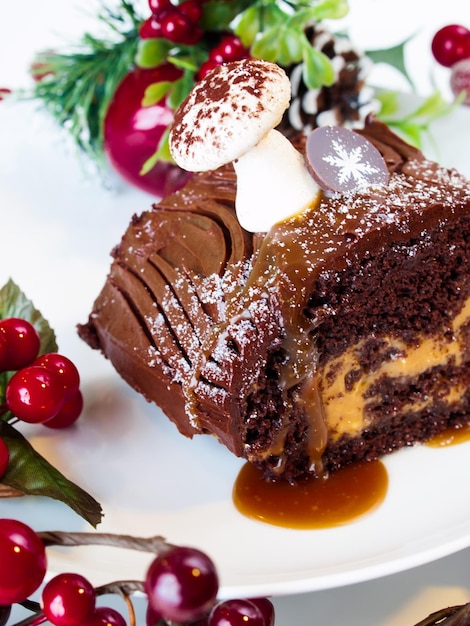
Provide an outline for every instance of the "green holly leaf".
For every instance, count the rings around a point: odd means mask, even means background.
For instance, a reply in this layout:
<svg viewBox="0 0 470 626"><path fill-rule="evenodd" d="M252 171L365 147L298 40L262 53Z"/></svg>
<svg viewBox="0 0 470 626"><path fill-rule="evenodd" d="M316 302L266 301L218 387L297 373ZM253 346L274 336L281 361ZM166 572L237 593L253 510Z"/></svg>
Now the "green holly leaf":
<svg viewBox="0 0 470 626"><path fill-rule="evenodd" d="M56 352L58 348L54 331L49 324L43 317L39 310L36 309L31 301L25 295L17 285L10 279L0 290L0 319L16 317L29 321L37 331L40 337L40 354L51 352ZM0 372L0 403L4 403L6 385L14 372ZM2 416L2 419L7 419L12 416L8 412Z"/></svg>
<svg viewBox="0 0 470 626"><path fill-rule="evenodd" d="M0 422L0 436L6 443L9 453L9 465L6 473L2 478L2 483L11 487L26 495L49 497L63 502L95 528L102 520L102 508L95 499L65 477L37 452L33 448L29 442L14 428L8 423Z"/></svg>
<svg viewBox="0 0 470 626"><path fill-rule="evenodd" d="M404 50L406 44L412 38L410 37L397 45L389 48L373 50L367 50L366 54L375 64L382 63L390 65L399 71L404 77L412 88L414 89L414 84L406 68Z"/></svg>

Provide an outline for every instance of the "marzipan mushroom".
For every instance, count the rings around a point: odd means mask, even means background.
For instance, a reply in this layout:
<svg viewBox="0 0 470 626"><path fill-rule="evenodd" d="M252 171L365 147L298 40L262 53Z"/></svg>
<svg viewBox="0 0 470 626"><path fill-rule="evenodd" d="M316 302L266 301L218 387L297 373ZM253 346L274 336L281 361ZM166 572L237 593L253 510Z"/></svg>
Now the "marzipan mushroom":
<svg viewBox="0 0 470 626"><path fill-rule="evenodd" d="M280 132L275 130L290 102L291 90L289 78L278 65L258 59L247 59L218 66L196 85L176 113L170 136L170 150L177 164L184 169L191 171L205 171L215 169L232 161L237 174L237 192L236 203L237 217L244 228L252 232L266 232L275 224L309 207L319 195L319 188L308 172L302 156Z"/></svg>

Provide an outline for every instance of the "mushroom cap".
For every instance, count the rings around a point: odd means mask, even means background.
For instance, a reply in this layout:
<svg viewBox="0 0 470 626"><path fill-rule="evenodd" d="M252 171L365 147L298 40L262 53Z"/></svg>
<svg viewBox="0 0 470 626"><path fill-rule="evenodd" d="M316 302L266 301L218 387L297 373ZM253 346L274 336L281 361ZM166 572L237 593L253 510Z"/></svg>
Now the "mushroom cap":
<svg viewBox="0 0 470 626"><path fill-rule="evenodd" d="M278 65L262 60L250 58L218 66L196 85L176 112L170 135L170 151L175 161L181 168L191 171L203 171L212 170L241 157L252 148L271 130L278 125L284 112L289 106L291 91L290 79Z"/></svg>

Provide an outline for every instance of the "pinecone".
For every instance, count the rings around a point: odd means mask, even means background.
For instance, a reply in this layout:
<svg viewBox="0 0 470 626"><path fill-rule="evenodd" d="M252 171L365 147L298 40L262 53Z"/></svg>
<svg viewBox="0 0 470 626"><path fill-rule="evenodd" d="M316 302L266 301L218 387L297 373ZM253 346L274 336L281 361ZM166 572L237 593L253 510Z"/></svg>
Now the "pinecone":
<svg viewBox="0 0 470 626"><path fill-rule="evenodd" d="M373 63L368 57L354 48L347 37L333 34L323 26L312 26L307 29L306 33L313 46L331 59L336 75L334 85L310 91L302 80L302 63L284 68L291 81L292 87L292 98L290 108L286 112L278 128L285 136L292 137L301 131L307 134L316 127L327 125L340 125L352 128L363 126L364 120L369 113L377 112L379 105L373 98L373 89L366 85L366 77Z"/></svg>

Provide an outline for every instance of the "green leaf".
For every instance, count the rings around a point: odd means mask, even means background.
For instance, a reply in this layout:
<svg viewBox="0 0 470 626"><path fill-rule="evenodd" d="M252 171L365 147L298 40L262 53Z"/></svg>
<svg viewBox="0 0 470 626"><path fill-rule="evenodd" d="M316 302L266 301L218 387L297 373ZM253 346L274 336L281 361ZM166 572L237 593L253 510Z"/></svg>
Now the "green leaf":
<svg viewBox="0 0 470 626"><path fill-rule="evenodd" d="M212 0L203 4L203 16L200 23L205 32L210 31L223 31L227 30L231 22L240 10L240 3L231 1L232 2L220 2L220 0Z"/></svg>
<svg viewBox="0 0 470 626"><path fill-rule="evenodd" d="M306 85L310 89L317 89L325 85L330 86L334 83L335 77L334 71L330 60L326 55L310 46L310 43L308 46L304 46L303 61L304 59L303 72L303 79Z"/></svg>
<svg viewBox="0 0 470 626"><path fill-rule="evenodd" d="M414 111L412 115L414 117L427 117L428 119L438 117L449 110L449 105L440 92L436 91L429 97L416 109Z"/></svg>
<svg viewBox="0 0 470 626"><path fill-rule="evenodd" d="M170 129L168 128L162 136L160 140L159 144L156 150L153 155L146 160L141 169L139 173L140 175L144 175L150 172L155 165L159 162L174 162L169 148L169 137Z"/></svg>
<svg viewBox="0 0 470 626"><path fill-rule="evenodd" d="M279 38L279 29L275 27L264 32L253 44L251 49L251 53L254 57L271 62L275 62L278 54Z"/></svg>
<svg viewBox="0 0 470 626"><path fill-rule="evenodd" d="M168 94L167 103L171 109L176 110L188 95L194 85L194 75L192 71L186 71L183 77L173 83L173 86L171 90Z"/></svg>
<svg viewBox="0 0 470 626"><path fill-rule="evenodd" d="M327 19L339 19L345 17L349 11L349 7L348 0L319 0L313 3L312 11L313 15L312 19L318 22ZM311 3L307 3L309 6Z"/></svg>
<svg viewBox="0 0 470 626"><path fill-rule="evenodd" d="M258 34L261 30L261 15L259 7L254 5L244 11L241 15L237 23L234 27L234 32L242 42L245 47L250 47L253 45Z"/></svg>
<svg viewBox="0 0 470 626"><path fill-rule="evenodd" d="M276 4L269 4L263 8L261 15L261 24L262 32L272 28L278 28L284 26L289 17L286 13L279 8Z"/></svg>
<svg viewBox="0 0 470 626"><path fill-rule="evenodd" d="M398 96L396 92L388 91L380 91L375 94L375 96L380 103L380 112L379 114L381 119L387 118L397 113L399 106Z"/></svg>
<svg viewBox="0 0 470 626"><path fill-rule="evenodd" d="M298 63L302 60L303 56L304 35L296 29L290 28L286 28L279 38L279 46L277 58L277 62L282 66L288 66L294 63Z"/></svg>
<svg viewBox="0 0 470 626"><path fill-rule="evenodd" d="M135 61L136 65L145 69L149 69L157 67L165 61L171 48L171 45L169 41L163 38L153 38L149 39L139 39L139 43L137 49Z"/></svg>
<svg viewBox="0 0 470 626"><path fill-rule="evenodd" d="M34 450L30 443L16 430L9 424L2 422L0 426L0 435L5 442L8 448L10 460L6 474L1 478L3 483L27 495L46 496L63 502L95 528L102 520L102 509L98 502L91 496L66 478L38 453Z"/></svg>
<svg viewBox="0 0 470 626"><path fill-rule="evenodd" d="M161 82L154 83L148 86L145 91L144 96L142 100L142 106L147 107L152 106L160 102L168 93L173 86L174 83L171 81L159 81Z"/></svg>
<svg viewBox="0 0 470 626"><path fill-rule="evenodd" d="M389 126L400 132L408 141L412 145L420 149L422 145L422 135L425 128L419 124L411 121L399 120L401 121L391 122Z"/></svg>
<svg viewBox="0 0 470 626"><path fill-rule="evenodd" d="M415 109L405 115L399 116L399 107L397 95L390 92L378 92L377 97L380 101L382 105L381 110L376 116L382 121L402 134L411 143L420 149L422 145L422 135L427 132L430 136L430 126L432 122L439 118L452 112L462 101L461 97L456 98L451 104L445 101L440 92L436 91Z"/></svg>
<svg viewBox="0 0 470 626"><path fill-rule="evenodd" d="M0 319L12 317L17 317L29 321L37 331L40 337L40 355L49 352L56 352L58 348L54 331L39 311L14 282L10 278L7 283L0 289ZM14 372L0 372L0 402L4 403L6 385Z"/></svg>
<svg viewBox="0 0 470 626"><path fill-rule="evenodd" d="M195 56L194 58L190 55L185 56L170 56L168 60L173 64L181 69L190 71L194 73L198 70L200 64Z"/></svg>
<svg viewBox="0 0 470 626"><path fill-rule="evenodd" d="M367 50L366 54L375 64L382 63L390 65L399 71L404 77L412 88L414 89L414 84L406 68L404 52L405 44L412 38L410 37L399 44L390 48L373 50Z"/></svg>
<svg viewBox="0 0 470 626"><path fill-rule="evenodd" d="M289 25L298 27L303 28L305 24L311 22L316 21L316 13L315 8L310 6L299 10L288 18Z"/></svg>

